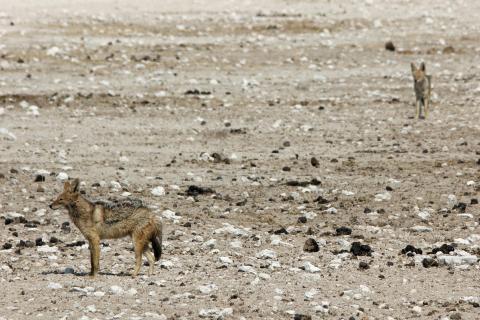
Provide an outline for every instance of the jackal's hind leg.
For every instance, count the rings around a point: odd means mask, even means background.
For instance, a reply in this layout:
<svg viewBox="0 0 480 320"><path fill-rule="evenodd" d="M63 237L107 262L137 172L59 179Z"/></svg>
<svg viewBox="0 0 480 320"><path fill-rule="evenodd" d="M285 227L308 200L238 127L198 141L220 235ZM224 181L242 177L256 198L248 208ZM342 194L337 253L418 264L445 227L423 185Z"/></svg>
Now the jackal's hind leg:
<svg viewBox="0 0 480 320"><path fill-rule="evenodd" d="M148 261L149 266L149 270L148 272L149 276L153 275L154 270L155 258L152 252L149 248L147 248L144 253L144 254Z"/></svg>
<svg viewBox="0 0 480 320"><path fill-rule="evenodd" d="M147 243L144 238L140 235L141 236L137 235L134 234L133 236L135 256L135 268L133 273L132 274L133 278L137 276L140 270L142 261L142 256L145 250L146 245Z"/></svg>

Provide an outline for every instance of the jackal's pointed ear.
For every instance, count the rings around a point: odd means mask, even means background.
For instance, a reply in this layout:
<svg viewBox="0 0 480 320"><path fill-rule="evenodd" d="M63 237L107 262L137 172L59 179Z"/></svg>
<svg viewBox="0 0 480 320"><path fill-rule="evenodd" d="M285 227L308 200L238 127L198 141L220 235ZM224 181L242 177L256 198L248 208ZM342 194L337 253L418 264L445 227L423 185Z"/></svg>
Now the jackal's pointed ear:
<svg viewBox="0 0 480 320"><path fill-rule="evenodd" d="M412 61L411 66L412 75L417 69L416 66Z"/></svg>
<svg viewBox="0 0 480 320"><path fill-rule="evenodd" d="M71 191L75 193L79 191L79 179L77 178L73 180L71 187Z"/></svg>
<svg viewBox="0 0 480 320"><path fill-rule="evenodd" d="M69 190L71 186L69 181L66 181L64 184L64 191Z"/></svg>
<svg viewBox="0 0 480 320"><path fill-rule="evenodd" d="M420 71L421 69L424 73L426 69L425 64L423 61L420 66Z"/></svg>

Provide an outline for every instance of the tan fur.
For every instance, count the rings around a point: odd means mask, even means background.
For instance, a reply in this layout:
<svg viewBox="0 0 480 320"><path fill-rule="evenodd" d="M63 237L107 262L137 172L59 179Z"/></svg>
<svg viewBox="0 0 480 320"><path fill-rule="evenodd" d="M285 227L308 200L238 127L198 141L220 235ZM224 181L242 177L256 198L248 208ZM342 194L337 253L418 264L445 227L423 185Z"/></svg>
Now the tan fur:
<svg viewBox="0 0 480 320"><path fill-rule="evenodd" d="M416 99L416 117L418 120L421 116L421 108L424 107L424 118L426 119L428 115L428 111L430 103L431 89L431 75L426 75L425 64L423 61L418 69L415 64L411 62L411 69L414 81L414 88Z"/></svg>
<svg viewBox="0 0 480 320"><path fill-rule="evenodd" d="M149 274L153 274L153 267L155 262L155 258L159 259L161 252L162 224L154 214L138 200L130 201L126 201L110 204L106 202L92 202L83 197L78 190L79 181L76 178L71 185L67 180L64 185L64 190L50 206L53 209L64 207L68 210L69 215L73 222L89 242L89 246L91 258L91 269L90 276L95 276L99 270L100 240L121 238L127 236L131 236L133 240L134 244L136 262L132 276L138 275L141 266L142 254L145 255L149 263ZM148 246L149 242L152 242L153 249L155 250L155 257Z"/></svg>

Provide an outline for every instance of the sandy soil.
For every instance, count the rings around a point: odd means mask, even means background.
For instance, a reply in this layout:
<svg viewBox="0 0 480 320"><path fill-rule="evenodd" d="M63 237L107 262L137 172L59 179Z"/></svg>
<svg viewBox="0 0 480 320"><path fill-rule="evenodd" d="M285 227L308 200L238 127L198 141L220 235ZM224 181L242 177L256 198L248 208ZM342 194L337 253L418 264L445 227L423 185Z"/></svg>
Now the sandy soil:
<svg viewBox="0 0 480 320"><path fill-rule="evenodd" d="M478 319L480 310L479 231L480 166L479 47L478 1L340 1L209 1L87 1L73 6L70 1L0 1L0 319L413 319ZM131 195L145 200L165 222L164 254L153 276L129 277L135 262L130 239L103 241L100 276L89 280L89 252L83 238L63 210L53 211L47 206L62 189L62 173L82 179L82 190L92 199ZM428 120L414 120L414 96L409 64L424 60L433 79L433 106ZM216 192L189 197L185 190L191 185L212 188ZM370 246L370 255L358 256L350 251L354 242ZM318 252L304 252L304 243L311 238L319 245ZM407 244L421 249L423 254L401 254ZM151 190L162 186L166 193L156 197ZM444 244L452 246L445 252L430 253ZM384 50L387 40L392 40L397 50Z"/></svg>

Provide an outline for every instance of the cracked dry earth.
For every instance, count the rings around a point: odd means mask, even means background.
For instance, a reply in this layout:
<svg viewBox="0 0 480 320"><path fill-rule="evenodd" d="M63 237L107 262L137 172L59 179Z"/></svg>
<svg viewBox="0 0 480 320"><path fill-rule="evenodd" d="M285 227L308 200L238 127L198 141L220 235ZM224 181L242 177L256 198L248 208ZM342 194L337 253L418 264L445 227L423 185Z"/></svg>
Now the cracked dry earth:
<svg viewBox="0 0 480 320"><path fill-rule="evenodd" d="M65 1L2 1L0 23L0 319L459 319L480 318L479 228L480 168L478 37L478 1L342 1L340 5L329 1L166 1L156 4L146 1L88 1L82 6ZM93 281L86 276L90 266L88 246L63 209L54 211L47 207L67 178L80 178L82 191L91 199L132 196L145 200L164 221L164 253L154 276L146 276L146 265L137 279L130 278L135 258L130 239L102 241L101 274ZM427 120L414 120L414 96L409 62L424 60L433 79L433 107ZM386 41L391 40L396 51L385 50Z"/></svg>

